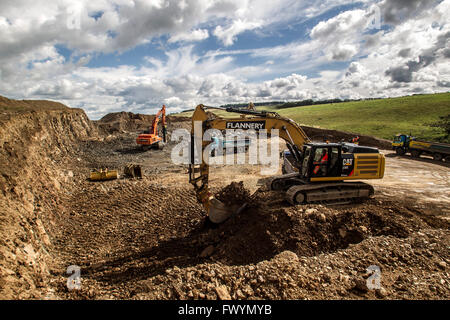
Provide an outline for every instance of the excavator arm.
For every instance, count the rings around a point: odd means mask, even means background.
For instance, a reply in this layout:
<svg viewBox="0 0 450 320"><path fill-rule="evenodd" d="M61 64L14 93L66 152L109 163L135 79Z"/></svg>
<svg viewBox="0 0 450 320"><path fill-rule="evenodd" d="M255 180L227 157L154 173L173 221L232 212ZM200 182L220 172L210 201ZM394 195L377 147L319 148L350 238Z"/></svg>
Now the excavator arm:
<svg viewBox="0 0 450 320"><path fill-rule="evenodd" d="M150 130L150 134L152 134L156 136L158 135L158 129L157 131L159 121L161 120L163 129L164 143L166 139L165 137L166 133L166 107L167 106L163 105L162 109L158 111L158 112L153 120Z"/></svg>
<svg viewBox="0 0 450 320"><path fill-rule="evenodd" d="M282 117L276 113L270 112L262 112L247 110L243 110L228 108L227 111L241 114L240 118L224 118L218 117L212 113L205 111L208 109L203 105L198 105L195 110L192 117L191 146L191 156L189 170L189 177L190 183L194 186L197 198L203 205L211 221L215 223L221 223L234 213L239 208L233 208L227 207L213 196L209 191L208 181L209 177L209 166L202 157L201 162L196 164L195 161L195 145L197 145L198 154L203 156L203 151L210 143L210 141L204 141L203 136L204 132L209 129L216 129L220 130L233 129L266 129L268 134L272 133L274 129L278 129L279 136L287 142L289 148L293 153L296 158L300 158L300 153L303 145L311 141L298 124L290 119Z"/></svg>

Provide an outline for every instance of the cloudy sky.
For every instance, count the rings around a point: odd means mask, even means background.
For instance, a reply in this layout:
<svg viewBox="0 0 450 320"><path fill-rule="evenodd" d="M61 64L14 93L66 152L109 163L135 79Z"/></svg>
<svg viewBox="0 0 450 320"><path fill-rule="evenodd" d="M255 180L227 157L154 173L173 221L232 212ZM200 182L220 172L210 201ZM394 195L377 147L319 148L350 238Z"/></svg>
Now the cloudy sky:
<svg viewBox="0 0 450 320"><path fill-rule="evenodd" d="M108 113L122 110L143 113L154 113L165 102L169 112L192 108L201 103L208 105L255 101L382 97L450 91L450 0L368 0L356 1L334 0L82 0L0 0L0 95L18 99L46 99L60 101L70 106L83 108L93 120Z"/></svg>

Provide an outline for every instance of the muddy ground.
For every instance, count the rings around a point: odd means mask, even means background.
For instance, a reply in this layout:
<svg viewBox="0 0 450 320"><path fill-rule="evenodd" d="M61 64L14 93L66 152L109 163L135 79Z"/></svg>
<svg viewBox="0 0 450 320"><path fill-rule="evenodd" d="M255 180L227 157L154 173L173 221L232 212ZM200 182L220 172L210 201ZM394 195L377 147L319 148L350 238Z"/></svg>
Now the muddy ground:
<svg viewBox="0 0 450 320"><path fill-rule="evenodd" d="M187 167L170 162L171 142L162 150L140 151L135 145L136 132L115 132L92 139L83 139L73 144L73 150L52 164L58 170L60 185L57 192L47 184L34 199L30 212L40 218L36 228L44 231L39 243L45 251L42 275L36 278L28 275L27 255L22 259L18 248L14 254L2 251L7 262L2 267L1 287L4 298L85 299L450 299L450 292L449 171L448 164L396 156L386 149L386 174L383 180L371 182L376 190L374 198L362 203L336 206L314 205L290 206L281 193L271 192L257 184L262 177L259 166L217 166L211 169L211 186L222 198L227 194L222 190L235 180L243 184L233 184L232 193L248 200L248 208L218 227L209 224L188 180ZM123 179L101 182L87 181L91 169L99 167L122 170L126 163L140 164L144 170L144 179ZM66 269L70 264L81 267L81 290L68 290ZM371 265L380 270L380 288L371 290L367 286L367 279L374 276L367 270ZM27 239L14 240L20 233L1 231L12 239L1 243L7 248L26 246ZM189 122L181 121L168 128L189 127ZM35 225L32 218L23 218L21 226ZM17 281L19 277L29 278L25 285Z"/></svg>

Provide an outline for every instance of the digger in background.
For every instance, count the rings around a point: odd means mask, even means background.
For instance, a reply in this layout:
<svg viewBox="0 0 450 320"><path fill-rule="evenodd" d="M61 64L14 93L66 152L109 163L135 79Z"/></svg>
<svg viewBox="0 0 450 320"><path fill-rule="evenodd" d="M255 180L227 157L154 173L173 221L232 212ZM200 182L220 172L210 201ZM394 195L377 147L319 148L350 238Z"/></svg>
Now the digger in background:
<svg viewBox="0 0 450 320"><path fill-rule="evenodd" d="M155 149L162 149L166 142L167 129L166 118L166 107L167 106L163 105L162 109L158 112L153 120L152 124L149 131L146 131L137 137L136 142L144 150L148 148ZM158 131L158 124L160 120L162 124L162 137L159 136Z"/></svg>

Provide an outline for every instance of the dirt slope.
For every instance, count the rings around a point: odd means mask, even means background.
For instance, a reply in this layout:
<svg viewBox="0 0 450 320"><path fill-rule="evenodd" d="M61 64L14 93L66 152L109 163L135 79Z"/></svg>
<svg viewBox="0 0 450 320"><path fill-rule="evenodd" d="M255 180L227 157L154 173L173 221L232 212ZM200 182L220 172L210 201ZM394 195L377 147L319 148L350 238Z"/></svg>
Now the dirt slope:
<svg viewBox="0 0 450 320"><path fill-rule="evenodd" d="M306 126L302 126L302 128L305 132L312 140L317 141L323 141L328 140L331 142L339 142L342 140L349 142L355 137L355 134L350 133L342 131L326 129L312 127ZM374 137L364 135L360 135L360 145L375 147L382 149L391 149L391 141Z"/></svg>
<svg viewBox="0 0 450 320"><path fill-rule="evenodd" d="M10 110L2 115L0 122L0 192L2 197L0 203L1 211L0 230L2 236L0 240L0 296L4 298L31 297L46 289L44 285L49 274L47 262L52 260L53 256L50 252L52 248L51 230L60 211L60 201L65 191L74 187L71 183L75 167L71 171L66 164L76 162L79 140L96 138L97 131L82 110L63 107L51 103L35 101L31 103L9 100L2 97L1 104L6 103Z"/></svg>
<svg viewBox="0 0 450 320"><path fill-rule="evenodd" d="M98 125L98 127L106 133L111 134L118 133L133 132L145 130L149 129L155 116L153 115L135 114L131 112L118 112L116 113L110 113L106 115L99 120L93 122ZM177 117L167 116L166 118L169 126L173 123L187 122L188 118L182 117Z"/></svg>

